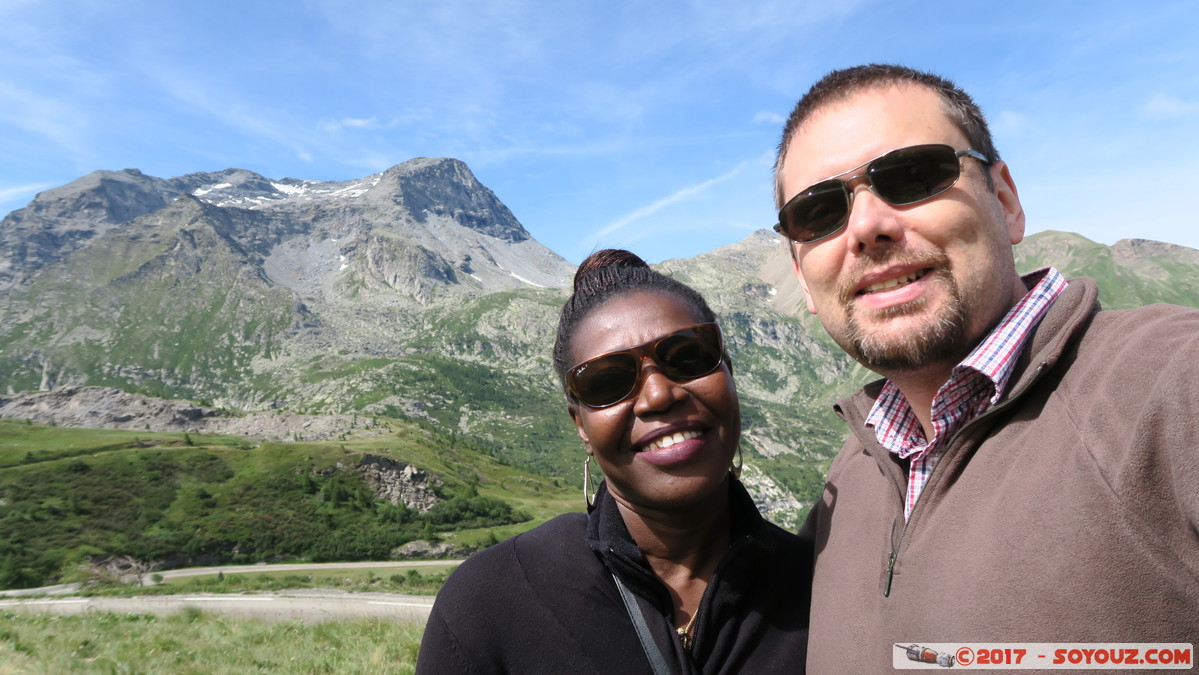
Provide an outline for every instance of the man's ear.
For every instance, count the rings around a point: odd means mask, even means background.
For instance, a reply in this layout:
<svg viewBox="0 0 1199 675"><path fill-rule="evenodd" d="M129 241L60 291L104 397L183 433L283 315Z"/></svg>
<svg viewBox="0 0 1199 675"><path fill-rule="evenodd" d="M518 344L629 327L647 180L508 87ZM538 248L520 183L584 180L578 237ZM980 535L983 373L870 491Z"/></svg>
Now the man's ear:
<svg viewBox="0 0 1199 675"><path fill-rule="evenodd" d="M1025 231L1025 214L1019 199L1017 189L1007 164L1000 159L990 167L991 174L995 187L995 192L1003 213L1011 244L1014 245L1022 241Z"/></svg>
<svg viewBox="0 0 1199 675"><path fill-rule="evenodd" d="M807 308L810 313L814 314L818 313L807 284L800 267L798 253L795 245L792 241L787 242L791 256L793 267L805 297Z"/></svg>

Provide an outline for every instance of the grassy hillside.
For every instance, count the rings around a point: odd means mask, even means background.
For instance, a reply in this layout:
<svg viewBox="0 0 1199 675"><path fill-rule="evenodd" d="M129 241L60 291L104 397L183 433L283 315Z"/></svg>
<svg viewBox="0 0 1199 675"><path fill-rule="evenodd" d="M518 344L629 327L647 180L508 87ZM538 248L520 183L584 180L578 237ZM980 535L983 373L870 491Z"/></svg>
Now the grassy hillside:
<svg viewBox="0 0 1199 675"><path fill-rule="evenodd" d="M394 548L412 540L450 538L464 546L476 546L524 530L558 513L577 508L577 491L549 478L533 476L430 430L392 420L383 423L391 430L384 435L341 442L251 443L238 438L179 433L159 433L56 428L0 419L0 587L30 587L72 578L81 563L98 556L128 556L145 561L234 563L289 558L317 561L386 559ZM445 499L424 514L374 497L362 475L354 469L366 454L391 458L425 469L444 482L434 490Z"/></svg>
<svg viewBox="0 0 1199 675"><path fill-rule="evenodd" d="M64 259L55 273L45 275L10 298L0 298L0 311L17 307L0 330L0 372L12 390L39 389L44 378L69 371L71 377L157 396L195 397L211 382L256 381L251 364L256 357L268 358L293 322L294 297L270 285L244 261L251 256L228 236L235 227L229 214L190 200L183 200L129 228L118 230ZM38 356L30 358L21 345L34 345Z"/></svg>
<svg viewBox="0 0 1199 675"><path fill-rule="evenodd" d="M1199 250L1144 240L1128 239L1109 247L1073 233L1047 231L1031 236L1015 248L1018 268L1023 272L1052 265L1068 278L1082 276L1094 279L1100 290L1100 301L1107 309L1125 309L1158 302L1170 303L1199 308Z"/></svg>
<svg viewBox="0 0 1199 675"><path fill-rule="evenodd" d="M423 626L371 619L306 624L296 621L241 620L209 614L193 609L165 617L136 614L88 614L69 616L37 616L0 612L0 673L170 673L178 675L206 675L236 673L272 673L277 675L342 674L365 675L401 675L414 672Z"/></svg>

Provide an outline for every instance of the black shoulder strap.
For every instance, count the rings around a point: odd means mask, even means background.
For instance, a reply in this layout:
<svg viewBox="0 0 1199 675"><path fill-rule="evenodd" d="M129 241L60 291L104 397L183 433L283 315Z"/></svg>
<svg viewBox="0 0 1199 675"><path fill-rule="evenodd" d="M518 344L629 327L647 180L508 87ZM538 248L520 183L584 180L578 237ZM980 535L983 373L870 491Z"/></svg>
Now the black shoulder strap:
<svg viewBox="0 0 1199 675"><path fill-rule="evenodd" d="M632 621L650 664L655 675L673 675L663 655L654 641L644 617L641 612L632 593L627 588L615 573L613 578Z"/></svg>

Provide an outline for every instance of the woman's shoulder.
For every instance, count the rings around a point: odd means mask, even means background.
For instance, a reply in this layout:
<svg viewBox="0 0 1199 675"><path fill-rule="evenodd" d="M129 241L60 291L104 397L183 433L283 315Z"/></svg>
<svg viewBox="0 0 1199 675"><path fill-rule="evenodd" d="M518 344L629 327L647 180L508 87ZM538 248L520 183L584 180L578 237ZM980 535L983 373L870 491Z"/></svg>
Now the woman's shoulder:
<svg viewBox="0 0 1199 675"><path fill-rule="evenodd" d="M806 541L804 537L781 526L771 521L764 519L766 536L767 536L779 545L789 547L802 547Z"/></svg>
<svg viewBox="0 0 1199 675"><path fill-rule="evenodd" d="M772 522L765 521L761 534L764 540L764 549L770 552L768 558L774 565L793 570L797 573L803 573L811 569L814 559L814 541L809 533L803 532L798 534L787 530Z"/></svg>
<svg viewBox="0 0 1199 675"><path fill-rule="evenodd" d="M735 520L734 531L749 534L758 541L759 547L771 557L803 560L811 557L813 550L813 542L809 536L794 533L769 520L753 501L743 484L736 482L732 486L733 492L731 506Z"/></svg>
<svg viewBox="0 0 1199 675"><path fill-rule="evenodd" d="M471 556L448 580L436 599L421 648L422 672L518 672L522 673L561 672L619 672L591 665L597 649L595 626L618 625L612 618L628 620L608 573L586 542L587 516L577 513L559 516ZM630 625L628 638L636 645Z"/></svg>
<svg viewBox="0 0 1199 675"><path fill-rule="evenodd" d="M578 549L587 528L587 515L580 513L569 513L559 515L525 532L511 538L505 542L522 551L537 550L546 550L547 552Z"/></svg>
<svg viewBox="0 0 1199 675"><path fill-rule="evenodd" d="M565 563L580 552L589 553L583 540L587 517L579 512L557 516L525 532L509 538L471 555L453 572L443 588L443 593L461 592L468 595L476 591L480 584L494 590L498 582L522 580L529 575L529 566L543 568L546 564Z"/></svg>

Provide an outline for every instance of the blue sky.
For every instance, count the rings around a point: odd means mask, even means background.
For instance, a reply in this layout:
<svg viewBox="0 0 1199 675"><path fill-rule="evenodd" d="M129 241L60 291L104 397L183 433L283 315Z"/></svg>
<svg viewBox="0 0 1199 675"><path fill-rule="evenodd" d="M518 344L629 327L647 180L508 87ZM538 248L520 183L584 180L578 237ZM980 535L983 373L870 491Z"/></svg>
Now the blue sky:
<svg viewBox="0 0 1199 675"><path fill-rule="evenodd" d="M991 120L999 150L1012 166L1031 231L1067 229L1108 245L1122 238L1148 238L1199 248L1199 220L1188 198L1199 183L1199 6L1192 0L976 3L773 0L724 2L326 0L170 2L158 0L0 0L0 215L24 206L39 192L96 170L134 168L161 178L238 166L274 178L341 180L363 177L417 156L462 158L538 240L576 264L594 248L627 247L653 262L707 252L774 224L769 171L782 119L811 83L830 69L871 61L903 63L947 75L973 94Z"/></svg>

